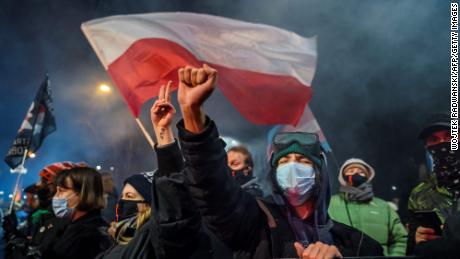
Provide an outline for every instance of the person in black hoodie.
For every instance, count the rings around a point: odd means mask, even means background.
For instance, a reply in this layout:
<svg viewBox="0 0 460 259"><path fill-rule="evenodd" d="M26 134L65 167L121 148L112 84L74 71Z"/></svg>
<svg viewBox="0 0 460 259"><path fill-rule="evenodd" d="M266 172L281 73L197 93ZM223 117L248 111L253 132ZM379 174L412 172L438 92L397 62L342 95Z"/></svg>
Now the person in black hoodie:
<svg viewBox="0 0 460 259"><path fill-rule="evenodd" d="M64 258L68 259L87 258L94 258L100 253L110 247L111 242L107 232L107 223L102 219L100 211L104 206L103 190L101 176L95 169L88 167L78 167L61 171L56 178L56 183L57 189L52 201L52 205L56 220L49 223L46 227L53 230L43 242L49 243L40 252L42 258Z"/></svg>
<svg viewBox="0 0 460 259"><path fill-rule="evenodd" d="M202 105L211 94L217 79L217 71L205 64L202 68L186 67L179 70L179 84L178 99L184 120L178 123L179 135L183 154L186 161L186 171L189 181L190 192L207 224L233 251L237 251L240 258L304 257L329 258L348 256L383 255L382 247L375 241L360 231L331 220L326 212L330 198L330 188L327 174L323 167L323 160L317 135L305 133L287 134L283 136L276 136L274 142L274 152L270 161L271 168L270 177L276 193L271 200L256 199L239 188L231 178L227 164L223 141L219 137L216 126L204 113Z"/></svg>
<svg viewBox="0 0 460 259"><path fill-rule="evenodd" d="M115 241L114 246L99 257L106 259L115 258L119 259L176 258L211 258L211 243L202 229L200 214L194 205L185 183L186 178L183 173L184 165L182 156L177 142L174 138L170 124L176 111L170 103L170 81L166 87L162 86L159 93L159 97L151 108L151 118L157 141L154 148L157 156L158 168L155 172L133 175L126 180L122 198L118 204L117 214L118 220L118 225L115 231ZM129 184L132 188L129 195L126 188ZM133 195L134 191L138 194Z"/></svg>

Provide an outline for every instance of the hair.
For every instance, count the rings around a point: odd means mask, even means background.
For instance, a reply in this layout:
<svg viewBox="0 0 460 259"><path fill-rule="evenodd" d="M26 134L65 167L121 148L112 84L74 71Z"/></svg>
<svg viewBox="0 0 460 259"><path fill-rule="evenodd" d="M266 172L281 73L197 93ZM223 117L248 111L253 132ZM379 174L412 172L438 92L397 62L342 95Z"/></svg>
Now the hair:
<svg viewBox="0 0 460 259"><path fill-rule="evenodd" d="M35 184L33 184L28 186L24 189L24 193L37 194L38 188Z"/></svg>
<svg viewBox="0 0 460 259"><path fill-rule="evenodd" d="M231 152L235 152L243 154L246 157L245 160L246 165L250 166L252 169L254 165L252 157L252 155L249 150L245 146L241 145L239 145L237 146L231 147L227 152L227 153Z"/></svg>
<svg viewBox="0 0 460 259"><path fill-rule="evenodd" d="M147 206L145 210L138 212L136 222L136 229L139 229L145 222L149 220L151 213L151 207L149 206Z"/></svg>
<svg viewBox="0 0 460 259"><path fill-rule="evenodd" d="M59 173L56 179L56 185L62 187L69 188L69 186L66 186L66 179L69 179L72 183L72 189L79 195L80 201L76 208L81 211L89 211L93 210L102 209L105 207L105 201L103 197L103 188L102 184L101 175L95 169L88 167L79 167L65 170Z"/></svg>

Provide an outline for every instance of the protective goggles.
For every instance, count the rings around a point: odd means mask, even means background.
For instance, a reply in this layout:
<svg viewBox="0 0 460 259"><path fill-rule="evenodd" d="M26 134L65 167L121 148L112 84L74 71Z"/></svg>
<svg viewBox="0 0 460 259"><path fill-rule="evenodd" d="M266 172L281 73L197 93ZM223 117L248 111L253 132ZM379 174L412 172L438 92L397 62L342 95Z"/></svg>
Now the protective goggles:
<svg viewBox="0 0 460 259"><path fill-rule="evenodd" d="M300 132L285 132L277 134L274 138L272 146L273 154L275 154L291 146L292 144L297 143L306 153L310 154L315 157L319 160L321 160L321 147L318 135L314 133Z"/></svg>
<svg viewBox="0 0 460 259"><path fill-rule="evenodd" d="M280 133L275 136L273 140L273 146L274 152L285 149L294 143L298 143L302 148L309 150L315 150L316 146L318 149L318 153L321 151L320 148L319 138L317 134L313 133L301 132L283 132L285 133Z"/></svg>

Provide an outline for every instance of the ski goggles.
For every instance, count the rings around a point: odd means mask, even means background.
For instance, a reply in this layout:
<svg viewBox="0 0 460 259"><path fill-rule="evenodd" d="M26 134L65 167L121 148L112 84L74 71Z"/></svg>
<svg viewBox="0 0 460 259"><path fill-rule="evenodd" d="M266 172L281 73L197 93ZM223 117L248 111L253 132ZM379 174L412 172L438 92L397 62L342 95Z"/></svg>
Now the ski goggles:
<svg viewBox="0 0 460 259"><path fill-rule="evenodd" d="M273 140L272 147L273 153L275 154L291 146L292 144L297 143L301 147L304 152L309 154L315 157L319 160L321 159L321 147L319 137L316 133L298 132L286 132L282 133L276 134Z"/></svg>

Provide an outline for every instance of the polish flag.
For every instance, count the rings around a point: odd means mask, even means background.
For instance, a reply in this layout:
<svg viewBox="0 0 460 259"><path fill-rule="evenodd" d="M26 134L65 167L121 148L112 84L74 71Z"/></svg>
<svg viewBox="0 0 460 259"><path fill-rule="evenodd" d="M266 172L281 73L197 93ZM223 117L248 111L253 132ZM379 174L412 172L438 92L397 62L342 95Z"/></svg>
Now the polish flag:
<svg viewBox="0 0 460 259"><path fill-rule="evenodd" d="M178 81L177 70L185 65L200 66L205 63L217 69L219 73L218 86L236 109L247 119L256 124L297 124L312 94L311 85L316 66L316 38L304 38L292 32L271 26L251 23L210 15L178 12L180 13L155 13L113 16L89 21L82 24L82 30L101 61L123 96L134 116L138 117L143 103L158 95L159 88L169 80Z"/></svg>

